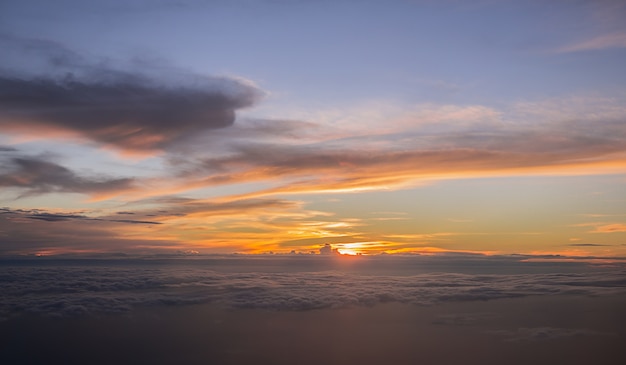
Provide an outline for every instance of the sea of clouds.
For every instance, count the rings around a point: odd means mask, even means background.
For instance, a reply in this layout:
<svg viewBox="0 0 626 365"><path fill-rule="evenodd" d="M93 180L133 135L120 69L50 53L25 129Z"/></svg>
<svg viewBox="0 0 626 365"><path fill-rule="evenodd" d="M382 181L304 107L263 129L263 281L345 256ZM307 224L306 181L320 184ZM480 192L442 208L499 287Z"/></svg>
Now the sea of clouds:
<svg viewBox="0 0 626 365"><path fill-rule="evenodd" d="M531 263L515 258L431 258L427 257L391 258L372 258L268 257L228 257L204 259L78 259L60 260L50 259L0 260L0 318L7 319L16 315L33 314L64 317L103 313L121 313L148 306L167 306L211 303L230 308L250 308L293 311L356 306L371 306L381 303L396 302L417 305L433 305L445 302L487 300L538 295L577 295L592 296L626 294L626 271L623 266L593 266L583 263Z"/></svg>

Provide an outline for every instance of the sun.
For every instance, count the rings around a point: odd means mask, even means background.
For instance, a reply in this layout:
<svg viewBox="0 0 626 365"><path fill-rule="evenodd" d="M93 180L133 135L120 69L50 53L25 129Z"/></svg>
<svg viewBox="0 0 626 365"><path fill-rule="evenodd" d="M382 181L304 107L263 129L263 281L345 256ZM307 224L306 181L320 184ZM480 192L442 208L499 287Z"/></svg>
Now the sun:
<svg viewBox="0 0 626 365"><path fill-rule="evenodd" d="M338 249L337 250L339 254L346 255L355 256L361 254L361 253L355 250L347 248L340 248Z"/></svg>
<svg viewBox="0 0 626 365"><path fill-rule="evenodd" d="M337 252L343 255L356 256L362 255L366 255L374 250L375 251L379 249L383 245L379 242L375 241L364 241L360 242L341 243L336 245L337 249Z"/></svg>

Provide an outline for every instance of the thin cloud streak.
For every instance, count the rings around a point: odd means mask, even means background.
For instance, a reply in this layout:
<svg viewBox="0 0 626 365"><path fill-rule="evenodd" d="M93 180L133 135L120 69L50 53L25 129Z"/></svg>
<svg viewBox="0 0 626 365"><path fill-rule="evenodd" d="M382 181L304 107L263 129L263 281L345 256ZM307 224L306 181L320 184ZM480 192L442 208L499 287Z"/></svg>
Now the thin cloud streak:
<svg viewBox="0 0 626 365"><path fill-rule="evenodd" d="M591 233L611 233L626 232L626 224L620 223L616 223L612 224L609 224L597 226Z"/></svg>
<svg viewBox="0 0 626 365"><path fill-rule="evenodd" d="M41 157L18 155L0 155L0 187L19 189L21 196L25 196L56 192L88 194L94 196L104 196L134 189L136 180L131 178L89 177L79 175L70 169Z"/></svg>
<svg viewBox="0 0 626 365"><path fill-rule="evenodd" d="M557 52L562 53L581 52L588 51L595 51L618 48L626 48L626 32L619 32L617 33L604 34L592 38L569 45L558 49Z"/></svg>
<svg viewBox="0 0 626 365"><path fill-rule="evenodd" d="M576 227L593 227L593 229L587 233L617 233L626 232L626 224L622 223L614 222L590 222L588 223L582 223L574 225Z"/></svg>

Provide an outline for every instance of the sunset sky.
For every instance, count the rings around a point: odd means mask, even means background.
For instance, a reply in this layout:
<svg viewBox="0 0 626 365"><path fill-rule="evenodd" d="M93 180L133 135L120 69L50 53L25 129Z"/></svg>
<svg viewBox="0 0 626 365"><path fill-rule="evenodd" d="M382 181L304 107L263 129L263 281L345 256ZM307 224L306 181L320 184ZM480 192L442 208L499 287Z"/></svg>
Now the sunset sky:
<svg viewBox="0 0 626 365"><path fill-rule="evenodd" d="M92 253L317 253L326 242L345 254L452 252L626 257L626 3L622 1L417 1L168 1L16 1L0 1L0 255L36 255Z"/></svg>

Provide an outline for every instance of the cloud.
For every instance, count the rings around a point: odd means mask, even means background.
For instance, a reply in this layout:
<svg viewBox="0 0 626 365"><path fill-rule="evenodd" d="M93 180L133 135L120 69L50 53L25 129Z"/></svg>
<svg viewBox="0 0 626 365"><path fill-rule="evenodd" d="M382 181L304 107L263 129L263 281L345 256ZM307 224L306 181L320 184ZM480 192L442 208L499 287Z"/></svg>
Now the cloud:
<svg viewBox="0 0 626 365"><path fill-rule="evenodd" d="M624 25L624 18L626 15L626 7L623 1L619 0L606 0L604 1L586 1L579 3L582 7L580 11L581 18L576 20L576 31L572 32L573 28L568 29L569 36L576 35L575 40L555 50L559 53L584 52L624 48L626 47L626 28Z"/></svg>
<svg viewBox="0 0 626 365"><path fill-rule="evenodd" d="M572 272L573 264L545 263L523 263L507 258L490 257L480 265L455 265L458 257L449 262L445 257L361 257L349 265L340 257L324 257L319 255L251 256L232 255L166 259L158 257L68 261L42 258L0 262L3 267L3 279L0 283L0 312L7 316L25 313L37 313L46 315L69 316L91 313L128 311L137 306L213 303L236 308L262 308L276 310L302 310L375 305L381 303L395 302L417 305L429 305L446 302L485 300L541 295L612 295L625 293L626 281L623 270L595 270L580 265L581 272ZM505 270L512 263L526 273L512 275ZM466 319L443 318L443 323L464 324ZM459 268L469 268L468 273L460 273ZM495 273L485 274L486 267ZM527 272L529 264L534 274ZM177 265L163 265L174 261Z"/></svg>
<svg viewBox="0 0 626 365"><path fill-rule="evenodd" d="M326 242L319 250L319 254L322 255L330 255L337 254L339 253L337 249L333 249L331 244L327 243Z"/></svg>
<svg viewBox="0 0 626 365"><path fill-rule="evenodd" d="M227 201L194 199L171 196L169 197L153 198L138 202L144 204L148 203L159 204L159 210L149 214L165 216L181 216L197 214L205 215L226 214L224 215L234 214L238 215L245 212L256 211L266 209L285 209L299 207L301 203L279 199L247 199Z"/></svg>
<svg viewBox="0 0 626 365"><path fill-rule="evenodd" d="M167 224L167 228L154 233L160 233L184 242L202 252L210 249L213 252L237 252L258 253L284 249L298 249L315 250L332 236L350 237L355 234L354 227L361 224L354 220L331 217L329 213L306 209L303 202L275 198L229 199L193 199L177 197L164 197L147 199L129 203L127 207L133 207L135 214L134 219L156 220Z"/></svg>
<svg viewBox="0 0 626 365"><path fill-rule="evenodd" d="M576 244L569 244L569 246L580 247L596 247L607 246L611 246L609 245L603 244L585 243L580 243Z"/></svg>
<svg viewBox="0 0 626 365"><path fill-rule="evenodd" d="M580 227L592 227L595 228L587 233L615 233L626 232L626 224L620 223L596 222L592 222L590 223L583 223L574 225Z"/></svg>
<svg viewBox="0 0 626 365"><path fill-rule="evenodd" d="M334 124L319 124L289 130L298 143L277 139L280 133L270 136L255 132L271 120L257 121L245 138L232 135L222 141L222 149L209 155L198 154L193 158L178 158L172 161L172 167L187 188L192 188L259 181L271 182L275 185L245 196L249 197L285 193L347 191L393 188L416 185L435 179L455 178L467 176L496 176L522 174L591 174L620 170L625 163L626 129L622 123L626 110L616 100L573 98L565 100L554 100L537 103L519 103L500 113L482 108L449 108L426 105L421 113L418 105L406 115L390 112L390 120L380 117L365 117L361 126L343 126L346 130L338 130ZM377 128L377 123L385 127Z"/></svg>
<svg viewBox="0 0 626 365"><path fill-rule="evenodd" d="M168 75L157 75L159 70L139 72L123 71L102 65L90 65L73 53L52 42L37 40L21 40L11 39L13 43L24 41L23 48L42 54L57 73L30 76L13 70L0 72L0 131L39 137L54 135L62 137L87 140L97 144L132 153L147 153L171 149L211 130L230 126L234 123L236 110L253 105L261 96L261 91L251 83L241 79L195 75L171 69Z"/></svg>
<svg viewBox="0 0 626 365"><path fill-rule="evenodd" d="M557 53L567 53L574 52L593 51L618 48L626 48L626 32L615 32L617 33L602 34L589 39L574 43L564 47L558 48Z"/></svg>
<svg viewBox="0 0 626 365"><path fill-rule="evenodd" d="M51 222L56 222L76 220L98 221L111 222L137 224L161 224L160 222L124 219L117 219L109 217L101 218L88 216L83 214L61 213L55 213L38 210L15 209L5 208L0 208L0 214L5 214L9 216L13 216L14 219L30 219Z"/></svg>
<svg viewBox="0 0 626 365"><path fill-rule="evenodd" d="M24 38L10 34L4 33L0 33L0 44L5 51L4 56L4 61L0 69L2 75L10 73L22 76L34 73L38 76L42 76L40 72L51 73L57 75L69 72L71 70L84 70L87 66L85 58L62 44L53 40L47 39L42 39Z"/></svg>
<svg viewBox="0 0 626 365"><path fill-rule="evenodd" d="M162 224L161 222L137 220L121 219L90 218L90 217L83 215L71 215L65 214L45 213L41 213L37 211L25 216L25 218L29 219L33 219L51 222L63 221L79 219L80 220L85 220L102 221L122 223L137 224Z"/></svg>
<svg viewBox="0 0 626 365"><path fill-rule="evenodd" d="M623 122L626 112L620 99L576 98L521 103L499 110L480 105L436 105L428 103L410 106L381 105L373 109L324 112L302 118L262 119L244 118L233 125L236 111L254 104L262 94L258 88L245 80L192 75L169 67L158 74L150 69L139 72L123 71L103 63L90 63L55 42L11 38L19 52L34 52L45 56L49 71L37 76L5 71L0 73L0 131L50 138L71 138L129 153L155 153L166 151L167 170L145 181L151 187L140 191L143 196L175 194L194 189L243 183L263 182L263 188L234 198L247 199L286 193L338 192L404 188L439 179L523 174L604 173L623 168L625 163L626 129ZM58 182L49 185L47 178L36 184L21 184L32 193L63 191L90 192L110 187L107 196L125 192L142 182L135 179L106 179L89 179L76 183L76 174L47 166ZM14 171L39 169L29 160L13 160ZM20 186L20 181L7 177L4 184Z"/></svg>
<svg viewBox="0 0 626 365"><path fill-rule="evenodd" d="M591 231L593 233L609 233L626 232L626 224L618 223L613 223L615 224L611 224L601 225L596 227L595 230Z"/></svg>
<svg viewBox="0 0 626 365"><path fill-rule="evenodd" d="M323 213L301 209L301 203L278 199L254 199L230 201L213 201L170 197L145 200L125 205L125 211L118 212L101 209L89 211L70 211L38 209L12 209L7 207L0 209L0 254L30 254L34 253L57 254L71 252L143 252L150 249L156 252L193 249L204 250L210 248L212 252L268 251L259 247L284 240L291 235L298 225L302 225L302 232L314 232L341 231L347 228L339 227L311 226L310 218Z"/></svg>
<svg viewBox="0 0 626 365"><path fill-rule="evenodd" d="M5 207L0 209L0 255L15 254L53 254L73 252L140 252L144 250L152 250L156 252L164 250L169 251L183 247L180 243L163 237L151 237L153 227L160 226L162 222L145 219L127 219L113 215L95 214L87 212L69 212L51 211L39 209L13 209Z"/></svg>
<svg viewBox="0 0 626 365"><path fill-rule="evenodd" d="M17 188L24 192L22 195L30 195L54 192L73 193L80 193L94 195L106 195L132 189L136 183L135 179L131 178L89 177L81 176L65 167L41 157L6 155L0 155L0 187L9 188Z"/></svg>
<svg viewBox="0 0 626 365"><path fill-rule="evenodd" d="M34 219L51 222L64 221L75 219L88 219L88 217L83 215L71 214L63 214L45 213L41 213L37 211L30 213L24 217L30 219ZM2 209L3 212L8 213L13 213L8 209Z"/></svg>

